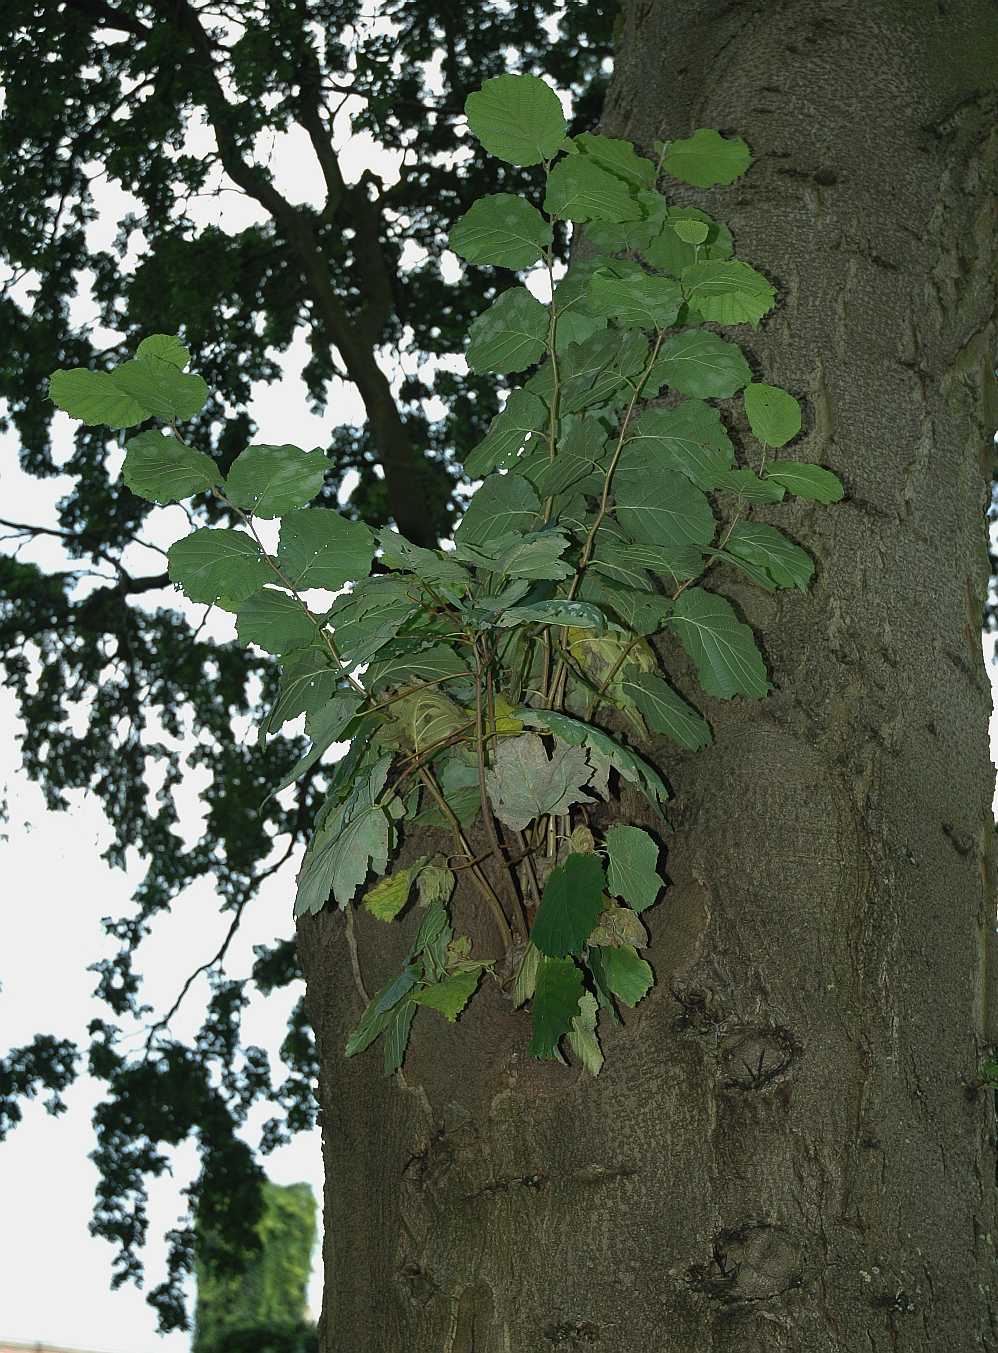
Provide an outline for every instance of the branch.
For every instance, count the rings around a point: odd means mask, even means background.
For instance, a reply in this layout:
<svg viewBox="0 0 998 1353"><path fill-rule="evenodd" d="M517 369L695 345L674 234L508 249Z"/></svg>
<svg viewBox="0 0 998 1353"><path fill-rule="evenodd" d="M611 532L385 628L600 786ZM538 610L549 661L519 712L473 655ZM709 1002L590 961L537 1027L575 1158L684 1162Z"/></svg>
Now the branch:
<svg viewBox="0 0 998 1353"><path fill-rule="evenodd" d="M104 27L126 32L145 39L151 37L151 31L132 15L123 13L101 0L68 0L67 10Z"/></svg>

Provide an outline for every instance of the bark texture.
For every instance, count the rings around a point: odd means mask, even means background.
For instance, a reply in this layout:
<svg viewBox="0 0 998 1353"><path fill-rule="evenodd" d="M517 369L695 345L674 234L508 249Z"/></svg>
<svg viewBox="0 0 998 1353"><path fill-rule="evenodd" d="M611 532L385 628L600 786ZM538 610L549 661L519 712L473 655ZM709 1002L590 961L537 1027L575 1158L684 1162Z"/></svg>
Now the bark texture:
<svg viewBox="0 0 998 1353"><path fill-rule="evenodd" d="M299 942L319 1048L326 1183L322 1353L763 1353L941 1353L998 1348L994 1096L968 1089L998 1026L989 686L981 656L980 617L988 573L984 519L995 408L998 145L998 8L985 0L844 0L810 4L628 0L602 130L644 147L705 125L745 136L755 157L748 177L730 188L674 190L673 201L701 205L732 227L736 251L777 284L780 305L758 330L735 330L758 378L791 389L805 405L805 433L787 454L833 467L846 485L846 501L826 509L790 499L752 514L789 532L817 561L811 590L770 594L711 569L707 585L727 596L759 635L776 691L764 702L712 700L701 693L677 645L662 648L677 685L713 722L715 745L699 754L649 748L673 791L664 898L647 914L657 986L616 1030L600 1021L606 1064L600 1076L526 1057L529 1023L488 984L456 1026L421 1014L402 1081L382 1079L377 1052L346 1061L341 1048L362 1007L351 970L356 955L370 991L396 972L416 919L393 932L358 914L354 954L342 913L300 921ZM460 898L456 920L476 935L475 899ZM625 800L620 815L654 830L639 801Z"/></svg>

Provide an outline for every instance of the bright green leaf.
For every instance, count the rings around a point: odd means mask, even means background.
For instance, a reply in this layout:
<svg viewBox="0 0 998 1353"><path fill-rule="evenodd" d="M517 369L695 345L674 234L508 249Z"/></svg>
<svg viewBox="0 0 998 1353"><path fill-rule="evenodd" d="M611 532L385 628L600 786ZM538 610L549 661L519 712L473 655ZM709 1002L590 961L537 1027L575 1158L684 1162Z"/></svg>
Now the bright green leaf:
<svg viewBox="0 0 998 1353"><path fill-rule="evenodd" d="M455 1021L477 987L481 974L481 968L457 971L434 985L414 991L412 999L416 1002L439 1011L451 1022Z"/></svg>
<svg viewBox="0 0 998 1353"><path fill-rule="evenodd" d="M608 854L607 887L610 893L625 900L636 913L654 904L665 885L656 868L660 848L644 830L628 825L615 825L606 832L605 841Z"/></svg>
<svg viewBox="0 0 998 1353"><path fill-rule="evenodd" d="M414 881L428 857L424 857L412 865L395 870L366 891L362 900L363 906L378 919L387 922L392 921L406 904Z"/></svg>
<svg viewBox="0 0 998 1353"><path fill-rule="evenodd" d="M682 289L690 306L696 309L705 320L721 324L732 325L748 322L754 324L775 305L775 289L761 274L746 263L736 260L706 260L692 265L684 270L681 279Z"/></svg>
<svg viewBox="0 0 998 1353"><path fill-rule="evenodd" d="M168 550L168 571L171 581L179 583L191 601L213 603L222 595L235 604L242 602L274 577L257 543L250 535L233 529L215 528L201 528L174 543Z"/></svg>
<svg viewBox="0 0 998 1353"><path fill-rule="evenodd" d="M321 448L308 453L293 445L260 445L249 446L236 458L226 477L226 496L237 506L259 517L268 519L284 515L304 506L320 491L328 462L326 454Z"/></svg>
<svg viewBox="0 0 998 1353"><path fill-rule="evenodd" d="M211 457L186 445L173 436L164 436L158 430L148 429L126 442L126 453L122 471L123 481L132 492L146 500L162 504L173 503L222 483L222 475Z"/></svg>
<svg viewBox="0 0 998 1353"><path fill-rule="evenodd" d="M709 228L706 222L695 220L682 220L678 219L670 222L670 226L684 243L695 245L702 244L709 234Z"/></svg>
<svg viewBox="0 0 998 1353"><path fill-rule="evenodd" d="M671 141L663 163L663 169L681 182L698 187L707 187L730 183L745 173L751 163L751 151L741 136L725 138L715 129L699 128L690 137Z"/></svg>
<svg viewBox="0 0 998 1353"><path fill-rule="evenodd" d="M616 175L607 172L586 156L579 155L565 158L557 163L549 174L543 208L550 215L576 222L597 221L621 222L641 218L642 210L630 188Z"/></svg>
<svg viewBox="0 0 998 1353"><path fill-rule="evenodd" d="M742 392L747 419L755 437L765 445L776 447L784 445L799 433L802 424L800 404L792 395L778 387L752 381Z"/></svg>
<svg viewBox="0 0 998 1353"><path fill-rule="evenodd" d="M551 159L560 148L566 132L566 123L559 98L550 85L537 76L505 74L486 80L480 89L468 95L464 105L469 127L486 151L505 162L525 166Z"/></svg>
<svg viewBox="0 0 998 1353"><path fill-rule="evenodd" d="M639 957L632 945L601 948L602 966L606 985L627 1007L634 1007L647 993L654 981L653 971L647 962Z"/></svg>

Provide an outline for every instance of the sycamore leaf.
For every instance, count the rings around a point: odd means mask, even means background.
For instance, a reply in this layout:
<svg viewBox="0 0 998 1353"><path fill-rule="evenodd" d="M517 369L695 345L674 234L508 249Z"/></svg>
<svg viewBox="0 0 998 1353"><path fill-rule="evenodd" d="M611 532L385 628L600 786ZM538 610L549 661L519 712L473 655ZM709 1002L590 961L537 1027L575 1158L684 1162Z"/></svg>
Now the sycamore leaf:
<svg viewBox="0 0 998 1353"><path fill-rule="evenodd" d="M521 371L540 359L545 349L549 318L547 307L540 302L524 287L513 287L503 292L490 307L477 316L469 328L469 343L465 354L468 365L476 373L492 372L508 373Z"/></svg>
<svg viewBox="0 0 998 1353"><path fill-rule="evenodd" d="M414 991L412 998L415 1002L437 1010L446 1016L450 1022L454 1022L474 992L480 979L482 968L476 967L455 972L436 984Z"/></svg>
<svg viewBox="0 0 998 1353"><path fill-rule="evenodd" d="M541 1061L559 1059L558 1042L571 1028L583 994L582 973L569 958L544 957L538 968L532 1008L532 1038L528 1049L530 1054Z"/></svg>
<svg viewBox="0 0 998 1353"><path fill-rule="evenodd" d="M558 957L581 952L600 915L604 882L602 865L598 857L592 854L569 854L563 865L556 866L548 877L530 935L531 941L543 954Z"/></svg>
<svg viewBox="0 0 998 1353"><path fill-rule="evenodd" d="M168 552L168 570L171 581L179 583L191 601L213 603L222 596L234 604L244 601L274 576L258 544L249 534L226 528L200 528L171 545Z"/></svg>
<svg viewBox="0 0 998 1353"><path fill-rule="evenodd" d="M564 745L556 746L553 756L548 758L542 739L533 733L502 740L495 749L492 767L485 772L488 793L497 817L515 830L522 830L537 816L547 813L565 813L572 805L582 802L591 803L593 798L583 789L593 775L583 749Z"/></svg>
<svg viewBox="0 0 998 1353"><path fill-rule="evenodd" d="M259 445L250 445L235 460L226 477L226 496L237 506L256 516L267 519L282 516L308 503L321 489L325 471L329 464L325 451L318 449L308 453L294 445Z"/></svg>
<svg viewBox="0 0 998 1353"><path fill-rule="evenodd" d="M644 830L628 825L615 825L606 832L605 841L608 855L607 878L608 890L616 896L624 899L635 912L640 912L655 902L665 885L656 869L659 850L655 842Z"/></svg>
<svg viewBox="0 0 998 1353"><path fill-rule="evenodd" d="M697 666L700 683L706 693L727 699L739 694L755 698L764 698L769 689L764 663L750 627L739 621L731 605L725 598L700 588L690 587L677 598L668 621L676 630L684 649Z"/></svg>
<svg viewBox="0 0 998 1353"><path fill-rule="evenodd" d="M363 1051L383 1032L393 1018L393 1010L407 995L418 980L417 968L407 966L400 975L394 978L374 996L366 1008L359 1023L348 1039L344 1055L351 1057Z"/></svg>
<svg viewBox="0 0 998 1353"><path fill-rule="evenodd" d="M681 182L703 188L732 182L746 172L751 162L751 151L741 136L725 138L715 129L699 128L689 137L671 141L663 161L663 169Z"/></svg>
<svg viewBox="0 0 998 1353"><path fill-rule="evenodd" d="M638 755L618 742L602 730L556 711L521 708L516 713L527 727L540 727L554 734L569 745L586 747L599 773L601 766L612 766L626 780L638 786L653 803L664 804L670 799L667 788L656 771Z"/></svg>
<svg viewBox="0 0 998 1353"><path fill-rule="evenodd" d="M550 85L537 76L505 74L486 80L478 90L469 94L464 103L470 130L487 152L508 163L524 166L537 164L556 155L565 137L566 123L559 98Z"/></svg>
<svg viewBox="0 0 998 1353"><path fill-rule="evenodd" d="M449 899L456 882L454 873L445 865L438 863L443 857L438 855L421 869L417 879L417 889L419 900L419 905L429 907L436 903L446 903Z"/></svg>
<svg viewBox="0 0 998 1353"><path fill-rule="evenodd" d="M543 257L545 248L552 241L552 228L536 208L519 196L507 193L480 196L450 230L448 241L449 248L469 262L485 265L497 265L517 270L529 267Z"/></svg>
<svg viewBox="0 0 998 1353"><path fill-rule="evenodd" d="M282 519L277 557L278 562L292 584L302 590L317 588L337 590L346 583L367 577L374 551L373 537L369 528L361 522L351 522L332 509L307 507L287 513Z"/></svg>
<svg viewBox="0 0 998 1353"><path fill-rule="evenodd" d="M123 482L136 496L161 504L174 503L223 482L222 474L211 457L186 445L173 436L165 436L156 429L148 429L126 442L126 453L122 471Z"/></svg>
<svg viewBox="0 0 998 1353"><path fill-rule="evenodd" d="M568 1037L570 1047L588 1072L594 1076L598 1075L604 1061L596 1030L598 1005L595 997L591 992L585 991L579 1000L579 1013L573 1018Z"/></svg>
<svg viewBox="0 0 998 1353"><path fill-rule="evenodd" d="M810 501L828 504L841 500L844 493L842 483L835 474L817 465L798 461L775 461L765 468L765 478L801 498Z"/></svg>

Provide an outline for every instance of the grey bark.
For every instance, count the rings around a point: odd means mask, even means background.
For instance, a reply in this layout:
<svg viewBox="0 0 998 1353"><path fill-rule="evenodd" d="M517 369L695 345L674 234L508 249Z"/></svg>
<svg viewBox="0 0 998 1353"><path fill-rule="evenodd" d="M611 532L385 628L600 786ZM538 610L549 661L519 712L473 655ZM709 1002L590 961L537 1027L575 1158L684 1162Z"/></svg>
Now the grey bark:
<svg viewBox="0 0 998 1353"><path fill-rule="evenodd" d="M984 0L735 4L629 0L601 130L642 146L706 126L744 135L755 156L749 175L731 188L675 190L673 200L701 205L731 225L737 253L777 283L780 305L758 330L735 331L758 378L789 388L805 405L805 434L786 454L832 467L846 484L846 501L827 508L788 499L753 514L787 531L816 558L810 591L768 594L712 569L708 585L729 597L759 635L776 690L765 702L705 698L675 645L662 648L678 686L713 722L715 745L695 755L651 747L673 790L664 899L648 914L656 988L616 1029L600 1024L607 1065L600 1076L526 1057L530 1023L487 985L457 1024L420 1016L402 1082L382 1079L377 1053L346 1061L341 1048L360 1011L344 915L326 913L299 923L299 943L319 1047L326 1188L322 1353L546 1353L557 1348L629 1353L997 1351L994 1095L971 1089L979 1062L998 1034L989 688L981 655L980 614L988 574L984 519L994 408L998 158L998 8ZM396 971L414 920L396 934L358 915L357 953L369 990ZM462 896L456 913L477 938L477 900ZM629 797L615 812L654 827Z"/></svg>

